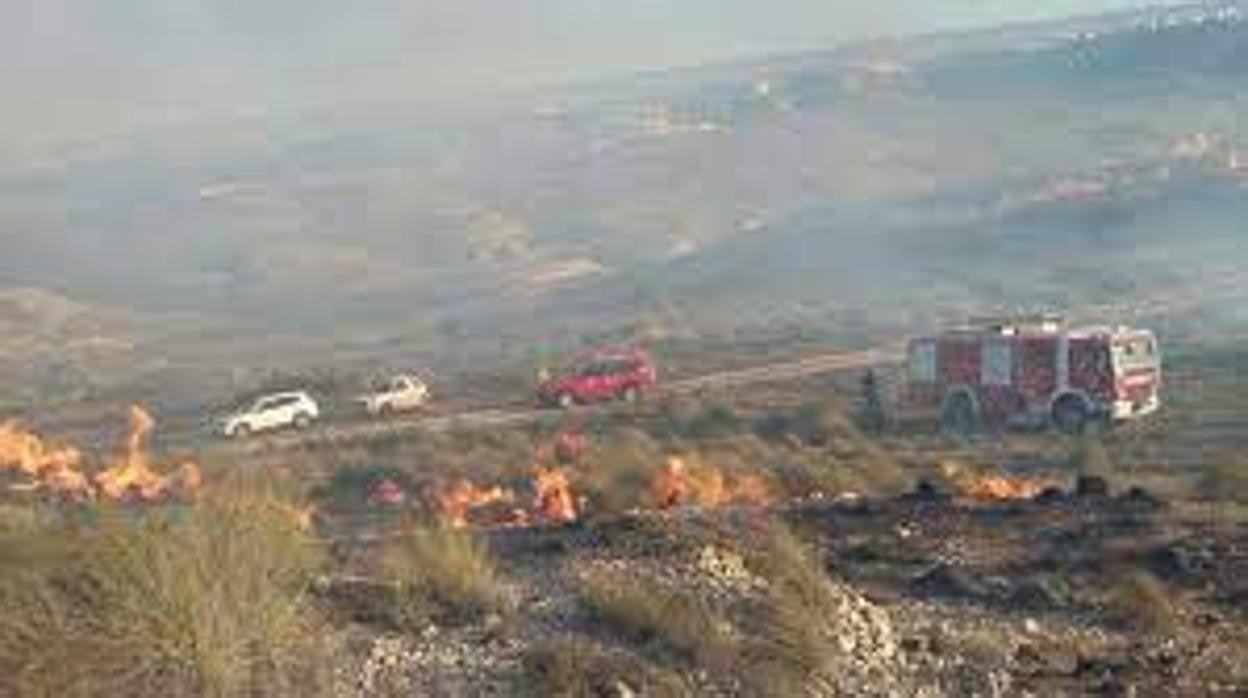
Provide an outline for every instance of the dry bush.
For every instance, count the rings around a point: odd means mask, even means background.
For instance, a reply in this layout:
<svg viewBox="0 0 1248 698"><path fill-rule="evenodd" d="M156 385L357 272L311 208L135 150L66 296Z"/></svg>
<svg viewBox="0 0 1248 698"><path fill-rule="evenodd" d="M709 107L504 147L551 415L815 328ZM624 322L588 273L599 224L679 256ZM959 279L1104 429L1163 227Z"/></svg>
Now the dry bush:
<svg viewBox="0 0 1248 698"><path fill-rule="evenodd" d="M1228 502L1240 504L1248 504L1248 463L1220 460L1204 466L1197 484L1197 489L1201 496L1211 501Z"/></svg>
<svg viewBox="0 0 1248 698"><path fill-rule="evenodd" d="M808 695L812 690L824 694L831 690L831 677L826 674L828 657L837 651L823 620L838 610L819 558L787 529L775 526L762 550L752 556L750 564L769 584L767 596L750 615L750 641L743 650L740 671L747 693L751 695Z"/></svg>
<svg viewBox="0 0 1248 698"><path fill-rule="evenodd" d="M544 698L596 698L600 696L635 694L659 698L683 698L695 695L680 675L668 669L657 667L628 652L604 649L584 640L574 639L539 646L529 651L524 658L524 674L527 687L532 695Z"/></svg>
<svg viewBox="0 0 1248 698"><path fill-rule="evenodd" d="M395 583L397 590L392 620L397 627L412 627L433 620L445 623L473 622L489 614L505 611L505 597L487 546L484 541L472 533L440 527L418 529L383 550L378 560L379 572L386 579Z"/></svg>
<svg viewBox="0 0 1248 698"><path fill-rule="evenodd" d="M643 647L675 653L683 660L707 667L727 668L735 657L736 641L730 625L701 598L691 593L669 589L654 583L623 582L611 579L589 579L582 588L582 602L594 621L627 641Z"/></svg>
<svg viewBox="0 0 1248 698"><path fill-rule="evenodd" d="M201 504L190 508L141 511L99 508L84 523L46 522L20 533L6 531L0 541L0 675L8 678L16 694L35 696L159 696L316 695L327 690L327 631L306 593L323 560L319 547L300 529L289 502L266 484L219 485Z"/></svg>
<svg viewBox="0 0 1248 698"><path fill-rule="evenodd" d="M911 484L909 475L900 461L876 441L864 435L838 399L828 399L803 405L793 417L784 418L772 415L769 435L772 442L795 439L809 448L804 450L804 459L789 458L788 479L798 485L804 484L827 494L846 492L896 493L908 488Z"/></svg>
<svg viewBox="0 0 1248 698"><path fill-rule="evenodd" d="M643 505L651 474L666 461L662 447L644 432L634 429L623 429L610 434L594 449L588 466L577 473L577 487L592 501L591 514L615 515Z"/></svg>
<svg viewBox="0 0 1248 698"><path fill-rule="evenodd" d="M1135 570L1120 576L1110 589L1107 600L1110 612L1114 619L1142 632L1161 634L1168 634L1174 631L1179 621L1179 612L1170 592L1163 583L1151 574L1142 570Z"/></svg>
<svg viewBox="0 0 1248 698"><path fill-rule="evenodd" d="M792 432L808 444L822 446L848 431L857 430L843 405L839 400L829 400L803 404L792 424Z"/></svg>

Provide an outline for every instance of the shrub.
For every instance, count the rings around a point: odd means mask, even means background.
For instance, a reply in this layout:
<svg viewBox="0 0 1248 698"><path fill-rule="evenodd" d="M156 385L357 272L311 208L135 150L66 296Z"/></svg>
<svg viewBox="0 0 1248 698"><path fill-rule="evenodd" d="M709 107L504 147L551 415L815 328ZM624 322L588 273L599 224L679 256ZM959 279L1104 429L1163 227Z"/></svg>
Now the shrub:
<svg viewBox="0 0 1248 698"><path fill-rule="evenodd" d="M754 555L750 565L770 583L767 596L750 615L751 626L750 639L742 654L741 674L747 693L760 696L826 694L831 692L833 676L829 675L829 658L838 652L825 621L839 613L839 608L819 559L795 536L785 528L777 527L770 534L762 551Z"/></svg>
<svg viewBox="0 0 1248 698"><path fill-rule="evenodd" d="M1165 634L1173 631L1178 624L1178 612L1165 585L1151 574L1142 570L1137 570L1121 577L1111 588L1108 599L1110 612L1117 620L1144 632Z"/></svg>
<svg viewBox="0 0 1248 698"><path fill-rule="evenodd" d="M682 660L713 667L726 667L731 664L735 650L735 641L730 626L702 599L694 594L667 589L655 583L627 583L606 579L592 579L586 582L582 590L582 600L593 620L628 641L644 647L675 652Z"/></svg>
<svg viewBox="0 0 1248 698"><path fill-rule="evenodd" d="M600 447L594 450L589 466L578 473L577 487L590 497L592 504L590 513L613 515L643 505L649 479L655 469L664 463L664 453L658 444L643 432L633 429L626 429L607 437Z"/></svg>
<svg viewBox="0 0 1248 698"><path fill-rule="evenodd" d="M306 594L322 561L318 547L303 533L288 503L269 487L252 484L217 488L194 508L134 512L102 507L84 524L49 521L37 529L0 537L0 674L10 679L18 694L56 696L93 695L161 696L314 695L330 684L323 672L327 633Z"/></svg>
<svg viewBox="0 0 1248 698"><path fill-rule="evenodd" d="M398 627L408 627L434 620L445 623L461 623L475 621L491 613L505 610L503 592L487 547L481 539L470 533L441 527L417 529L382 552L379 560L380 572L385 578L394 582L397 589L393 620Z"/></svg>
<svg viewBox="0 0 1248 698"><path fill-rule="evenodd" d="M667 669L656 667L627 652L605 650L585 640L568 640L539 646L527 652L524 661L524 673L527 685L532 695L544 698L594 698L607 695L624 695L626 689L634 694L664 698L680 698L695 695L679 675Z"/></svg>
<svg viewBox="0 0 1248 698"><path fill-rule="evenodd" d="M1199 493L1208 500L1248 504L1248 464L1223 460L1206 465L1202 470L1197 486Z"/></svg>
<svg viewBox="0 0 1248 698"><path fill-rule="evenodd" d="M853 425L839 401L826 400L803 405L792 425L795 434L805 442L814 445L824 445L836 436L852 429Z"/></svg>

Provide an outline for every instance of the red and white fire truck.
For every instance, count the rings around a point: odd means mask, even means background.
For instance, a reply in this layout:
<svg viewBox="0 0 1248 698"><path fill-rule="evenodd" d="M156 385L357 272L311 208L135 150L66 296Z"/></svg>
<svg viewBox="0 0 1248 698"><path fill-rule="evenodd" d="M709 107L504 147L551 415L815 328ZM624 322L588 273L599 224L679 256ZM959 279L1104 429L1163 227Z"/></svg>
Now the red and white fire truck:
<svg viewBox="0 0 1248 698"><path fill-rule="evenodd" d="M1160 407L1161 362L1156 338L1151 331L1122 327L1069 328L1056 316L980 320L967 327L909 341L907 353L905 400L911 408L937 414L947 429L966 432L982 424L1051 424L1066 432L1081 432L1088 424L1127 420L1155 412Z"/></svg>

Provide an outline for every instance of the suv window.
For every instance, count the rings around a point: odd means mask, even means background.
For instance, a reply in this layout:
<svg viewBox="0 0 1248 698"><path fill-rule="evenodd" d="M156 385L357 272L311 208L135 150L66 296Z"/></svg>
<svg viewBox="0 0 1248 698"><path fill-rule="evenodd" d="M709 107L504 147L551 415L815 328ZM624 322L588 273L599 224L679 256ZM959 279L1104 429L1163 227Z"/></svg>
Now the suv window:
<svg viewBox="0 0 1248 698"><path fill-rule="evenodd" d="M604 364L600 362L594 362L583 365L577 374L583 377L590 377L603 375L604 371Z"/></svg>
<svg viewBox="0 0 1248 698"><path fill-rule="evenodd" d="M636 361L632 359L614 359L604 363L604 372L610 374L615 374L628 373L636 370Z"/></svg>
<svg viewBox="0 0 1248 698"><path fill-rule="evenodd" d="M257 409L262 410L268 410L277 409L295 404L299 402L299 398L295 396L286 396L282 397L269 398L261 401L258 405Z"/></svg>

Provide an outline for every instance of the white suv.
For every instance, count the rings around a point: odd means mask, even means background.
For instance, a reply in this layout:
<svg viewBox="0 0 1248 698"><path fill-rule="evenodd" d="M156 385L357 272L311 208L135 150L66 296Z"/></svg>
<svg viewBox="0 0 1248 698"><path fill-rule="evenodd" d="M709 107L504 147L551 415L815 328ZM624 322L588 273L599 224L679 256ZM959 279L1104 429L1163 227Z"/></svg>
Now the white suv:
<svg viewBox="0 0 1248 698"><path fill-rule="evenodd" d="M304 391L273 394L261 397L249 407L222 420L221 431L224 435L231 437L245 437L253 433L287 427L306 428L321 415L318 404Z"/></svg>

